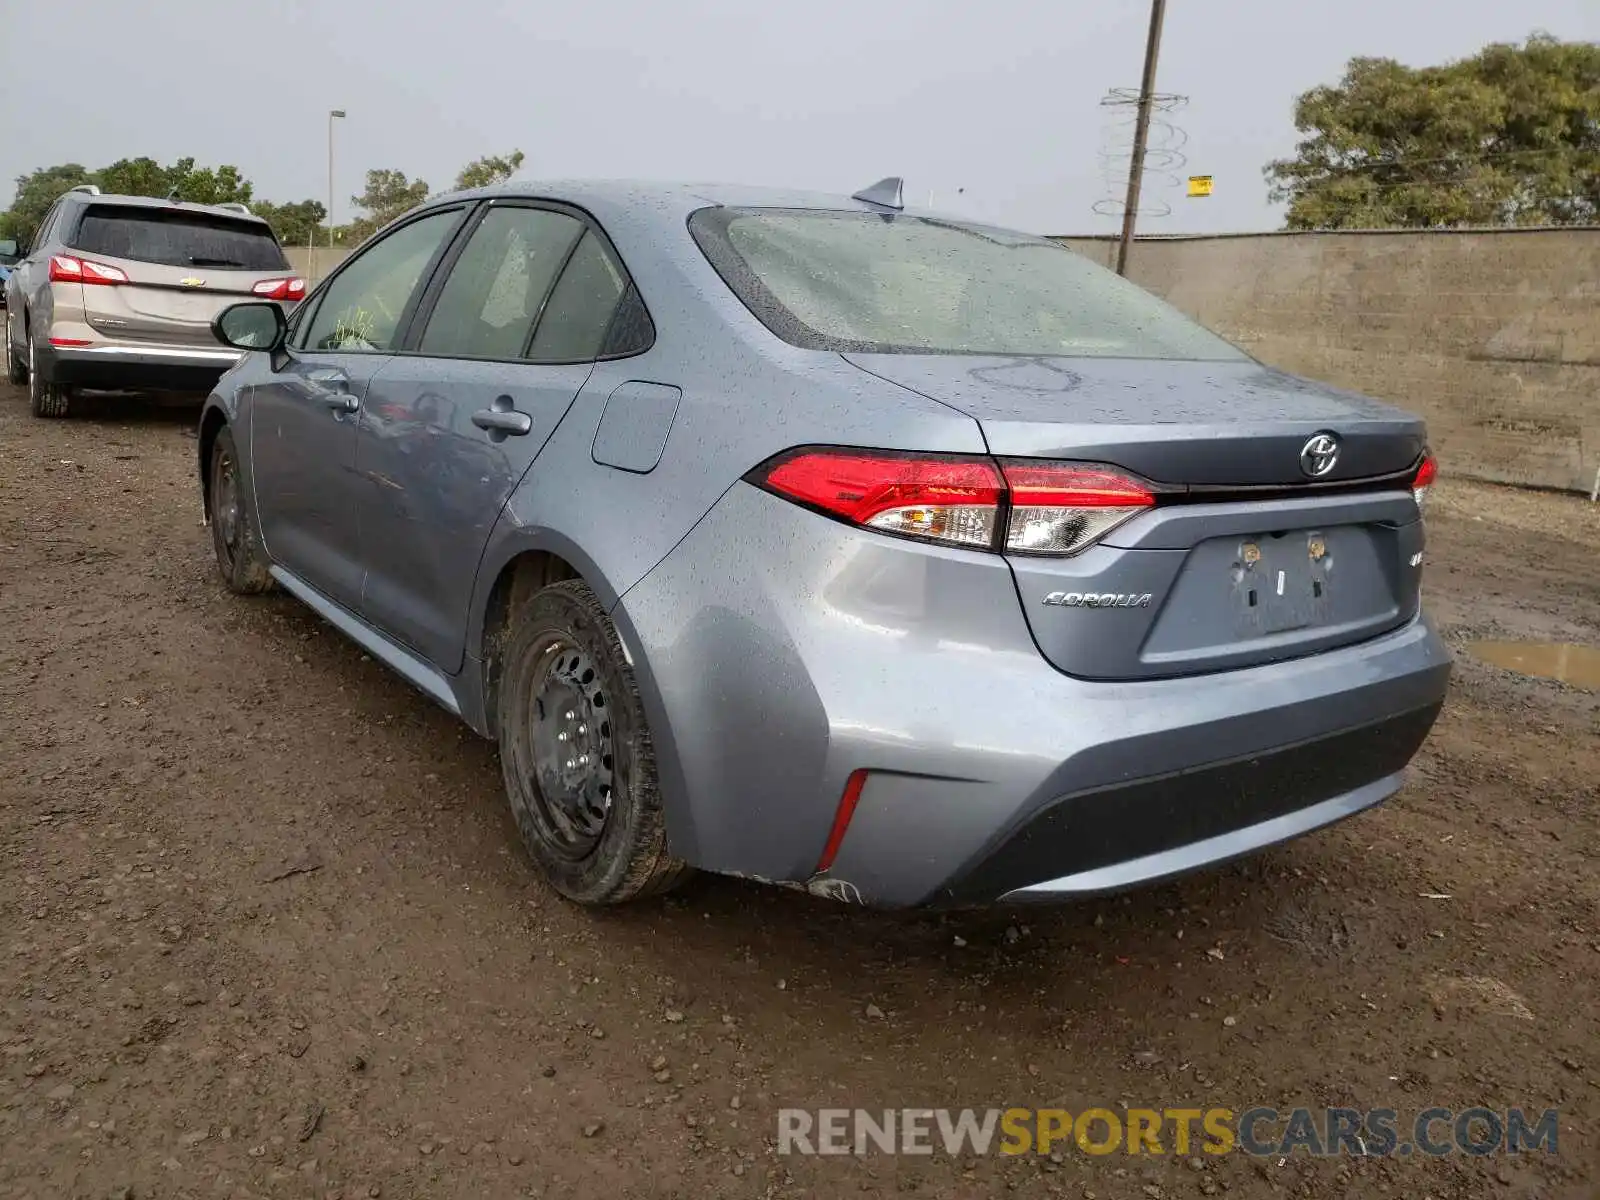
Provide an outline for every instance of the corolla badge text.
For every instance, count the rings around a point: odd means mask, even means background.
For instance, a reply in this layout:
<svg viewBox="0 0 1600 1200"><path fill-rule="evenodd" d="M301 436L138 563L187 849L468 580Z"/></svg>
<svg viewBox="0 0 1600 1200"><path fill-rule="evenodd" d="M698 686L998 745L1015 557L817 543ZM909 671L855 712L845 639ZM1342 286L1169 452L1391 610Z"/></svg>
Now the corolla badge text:
<svg viewBox="0 0 1600 1200"><path fill-rule="evenodd" d="M1043 603L1050 606L1101 608L1145 608L1151 605L1153 598L1152 593L1107 593L1052 591L1045 595Z"/></svg>

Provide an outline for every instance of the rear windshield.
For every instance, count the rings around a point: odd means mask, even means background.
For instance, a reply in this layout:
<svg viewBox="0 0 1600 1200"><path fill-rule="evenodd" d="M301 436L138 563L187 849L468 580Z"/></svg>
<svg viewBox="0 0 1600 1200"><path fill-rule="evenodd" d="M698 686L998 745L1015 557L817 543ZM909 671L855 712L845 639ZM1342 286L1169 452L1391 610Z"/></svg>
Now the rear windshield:
<svg viewBox="0 0 1600 1200"><path fill-rule="evenodd" d="M265 223L232 220L210 214L172 210L95 205L87 209L74 239L74 247L87 253L169 266L271 271L287 269L288 263Z"/></svg>
<svg viewBox="0 0 1600 1200"><path fill-rule="evenodd" d="M1247 356L1160 299L1054 242L997 229L920 217L848 211L711 208L693 214L690 232L727 283L769 330L796 346L837 351L1099 357L1237 361Z"/></svg>

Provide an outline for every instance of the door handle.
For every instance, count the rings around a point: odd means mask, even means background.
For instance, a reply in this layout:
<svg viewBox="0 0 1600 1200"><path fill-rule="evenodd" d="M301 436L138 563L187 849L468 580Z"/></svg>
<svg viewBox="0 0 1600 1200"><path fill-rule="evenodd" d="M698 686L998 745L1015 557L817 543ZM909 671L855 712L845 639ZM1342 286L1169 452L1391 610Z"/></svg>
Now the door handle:
<svg viewBox="0 0 1600 1200"><path fill-rule="evenodd" d="M323 402L337 414L357 412L360 407L360 399L351 393L349 377L342 369L335 367L324 367L307 371L306 378L309 383L323 390Z"/></svg>
<svg viewBox="0 0 1600 1200"><path fill-rule="evenodd" d="M533 425L531 416L515 409L509 396L501 396L496 398L491 407L472 414L471 421L476 427L501 436L521 436L530 433Z"/></svg>

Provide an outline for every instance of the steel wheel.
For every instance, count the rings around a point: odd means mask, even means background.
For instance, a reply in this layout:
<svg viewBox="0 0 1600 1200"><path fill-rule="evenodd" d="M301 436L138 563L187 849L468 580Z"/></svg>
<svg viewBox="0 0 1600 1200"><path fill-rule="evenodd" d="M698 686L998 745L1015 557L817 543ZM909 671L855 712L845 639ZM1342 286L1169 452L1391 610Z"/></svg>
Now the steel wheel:
<svg viewBox="0 0 1600 1200"><path fill-rule="evenodd" d="M604 832L611 810L614 793L612 737L606 697L597 670L585 652L559 635L543 650L529 682L531 695L529 739L533 753L531 791L541 824L546 827L554 849L575 860L590 854Z"/></svg>

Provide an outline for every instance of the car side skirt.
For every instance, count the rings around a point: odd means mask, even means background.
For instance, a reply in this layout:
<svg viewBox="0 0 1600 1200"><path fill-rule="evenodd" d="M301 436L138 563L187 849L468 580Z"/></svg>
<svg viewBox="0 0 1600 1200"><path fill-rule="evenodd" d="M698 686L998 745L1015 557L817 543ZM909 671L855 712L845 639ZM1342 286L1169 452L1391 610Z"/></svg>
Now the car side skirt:
<svg viewBox="0 0 1600 1200"><path fill-rule="evenodd" d="M452 714L460 717L461 710L448 677L282 567L274 564L270 569L271 576L285 589L377 659Z"/></svg>

